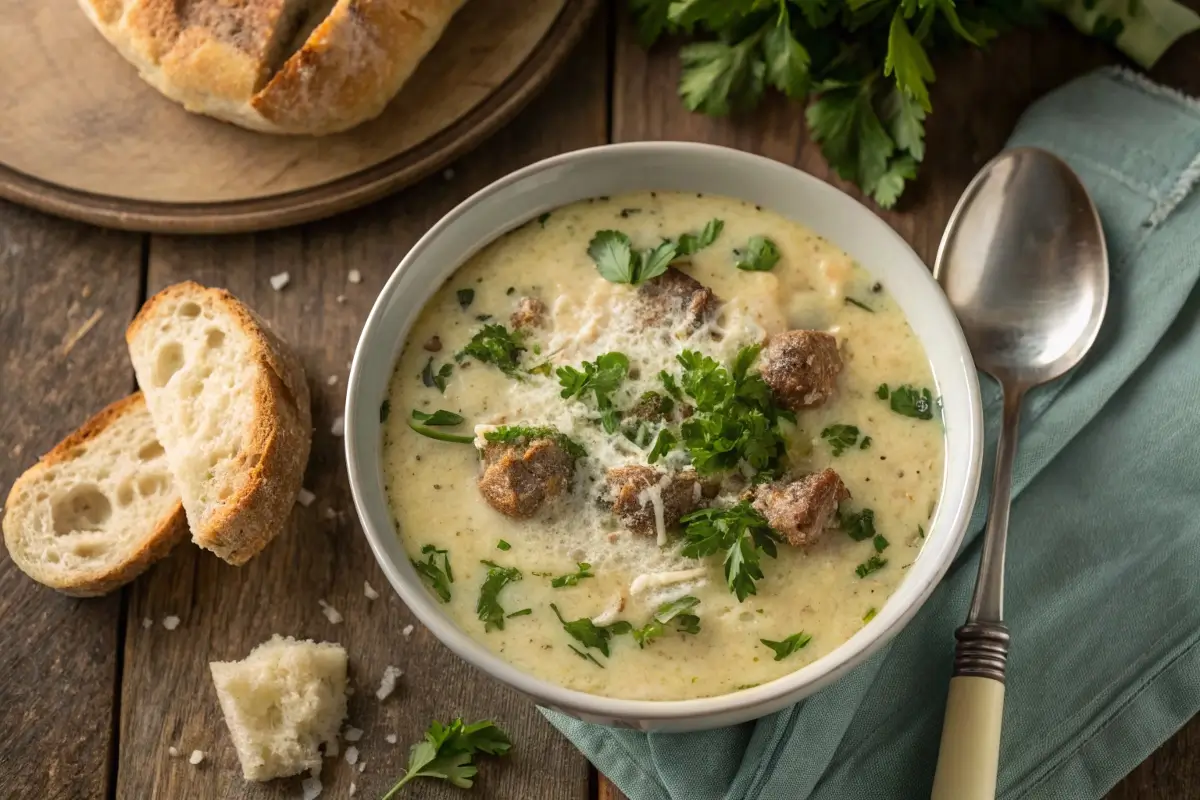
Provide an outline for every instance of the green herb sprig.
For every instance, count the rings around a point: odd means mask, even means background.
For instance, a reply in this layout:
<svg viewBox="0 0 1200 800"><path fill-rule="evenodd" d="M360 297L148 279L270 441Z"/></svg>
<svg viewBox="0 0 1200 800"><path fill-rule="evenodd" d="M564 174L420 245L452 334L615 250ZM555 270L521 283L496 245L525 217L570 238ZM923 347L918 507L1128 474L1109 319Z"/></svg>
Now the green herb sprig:
<svg viewBox="0 0 1200 800"><path fill-rule="evenodd" d="M570 621L564 618L555 604L551 602L550 606L565 631L586 648L596 649L606 657L610 655L610 641L614 635L630 634L634 628L628 621L618 621L606 626L596 625L591 619L586 617Z"/></svg>
<svg viewBox="0 0 1200 800"><path fill-rule="evenodd" d="M653 615L651 620L643 626L632 630L632 634L639 647L643 648L657 638L665 635L668 624L674 621L676 630L681 633L696 634L700 632L700 617L690 612L701 602L695 596L686 596L660 605Z"/></svg>
<svg viewBox="0 0 1200 800"><path fill-rule="evenodd" d="M601 415L601 423L607 433L614 433L620 425L620 415L612 402L612 395L626 378L629 370L629 359L624 353L611 352L600 355L592 362L583 362L580 370L570 366L559 367L555 373L562 388L560 396L565 399L576 397L582 399L591 394Z"/></svg>
<svg viewBox="0 0 1200 800"><path fill-rule="evenodd" d="M773 660L780 661L803 648L811 641L813 636L802 631L791 635L780 641L760 639L760 642L774 651L775 655Z"/></svg>
<svg viewBox="0 0 1200 800"><path fill-rule="evenodd" d="M434 720L421 741L411 746L406 773L381 800L390 800L411 780L422 777L445 780L457 788L470 789L478 770L473 761L475 755L480 753L501 756L507 754L512 746L509 737L494 722L487 720L466 724L460 717L447 726Z"/></svg>
<svg viewBox="0 0 1200 800"><path fill-rule="evenodd" d="M458 435L432 429L436 427L451 427L456 426L464 422L464 418L456 413L444 410L438 410L431 414L413 408L408 424L413 431L426 437L446 442L470 444L476 440L474 436Z"/></svg>
<svg viewBox="0 0 1200 800"><path fill-rule="evenodd" d="M426 544L421 549L421 553L427 557L423 562L410 558L410 562L418 573L428 584L442 602L449 602L451 598L450 584L454 582L453 574L449 557L447 550L437 548L431 544Z"/></svg>
<svg viewBox="0 0 1200 800"><path fill-rule="evenodd" d="M721 554L727 586L737 597L739 602L756 593L756 582L764 577L761 566L762 553L776 559L779 536L746 500L727 508L710 508L696 511L682 517L685 542L681 552L685 557L700 558Z"/></svg>
<svg viewBox="0 0 1200 800"><path fill-rule="evenodd" d="M477 613L480 620L484 622L485 632L495 629L503 630L506 613L499 601L499 594L504 587L511 583L520 581L523 577L519 569L512 567L504 567L490 560L484 560L480 562L489 567L487 574L481 588L477 606Z"/></svg>
<svg viewBox="0 0 1200 800"><path fill-rule="evenodd" d="M580 580L594 577L594 574L590 571L591 565L585 562L578 562L576 572L554 577L551 582L552 588L560 588L577 586Z"/></svg>
<svg viewBox="0 0 1200 800"><path fill-rule="evenodd" d="M462 361L469 357L496 367L511 377L518 377L520 368L519 362L521 353L525 351L523 339L519 332L510 332L505 326L498 324L485 324L455 356L456 360Z"/></svg>

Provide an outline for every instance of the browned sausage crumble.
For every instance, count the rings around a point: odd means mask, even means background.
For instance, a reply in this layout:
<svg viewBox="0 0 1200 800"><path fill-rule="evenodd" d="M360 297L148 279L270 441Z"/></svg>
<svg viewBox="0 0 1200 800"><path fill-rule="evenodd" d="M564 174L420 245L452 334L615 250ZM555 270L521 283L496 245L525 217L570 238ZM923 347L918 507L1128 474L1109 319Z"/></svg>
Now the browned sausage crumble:
<svg viewBox="0 0 1200 800"><path fill-rule="evenodd" d="M574 474L574 458L552 438L542 438L523 443L491 443L483 450L484 471L478 483L482 495L493 508L510 517L527 518L532 516L549 500L564 494L568 489Z"/></svg>
<svg viewBox="0 0 1200 800"><path fill-rule="evenodd" d="M690 327L694 329L700 327L714 311L718 302L713 292L689 275L674 267L668 267L663 274L642 284L638 290L641 321L647 325L661 325L670 317L683 311Z"/></svg>
<svg viewBox="0 0 1200 800"><path fill-rule="evenodd" d="M654 536L657 532L654 506L648 499L643 503L640 498L643 492L652 486L659 486L662 498L664 527L668 530L678 527L680 518L700 506L702 485L694 469L670 474L647 466L633 465L608 469L606 480L608 492L613 502L613 512L627 529L636 534Z"/></svg>
<svg viewBox="0 0 1200 800"><path fill-rule="evenodd" d="M514 329L538 328L543 326L547 310L545 304L539 299L526 296L519 300L510 318L510 323Z"/></svg>
<svg viewBox="0 0 1200 800"><path fill-rule="evenodd" d="M795 480L783 480L757 486L752 490L753 508L765 517L770 526L794 546L807 546L817 541L826 529L836 524L839 503L849 498L850 494L835 471L828 468L819 473L811 474Z"/></svg>
<svg viewBox="0 0 1200 800"><path fill-rule="evenodd" d="M820 406L835 394L837 379L844 365L834 336L827 333L807 330L794 330L772 336L763 352L761 375L774 393L777 403L794 411Z"/></svg>

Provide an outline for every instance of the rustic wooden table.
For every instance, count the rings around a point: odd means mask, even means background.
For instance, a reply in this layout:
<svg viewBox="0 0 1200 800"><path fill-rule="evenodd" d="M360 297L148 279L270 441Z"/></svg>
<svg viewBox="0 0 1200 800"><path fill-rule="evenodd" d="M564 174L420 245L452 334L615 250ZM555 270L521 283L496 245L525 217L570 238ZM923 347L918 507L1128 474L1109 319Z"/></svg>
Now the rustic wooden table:
<svg viewBox="0 0 1200 800"><path fill-rule="evenodd" d="M0 559L0 795L12 798L272 798L298 795L296 782L244 783L208 677L207 661L239 657L275 632L338 641L348 648L359 693L350 702L350 721L367 732L360 744L365 770L330 760L323 775L327 797L345 797L352 780L362 797L380 797L402 770L407 748L433 717L489 717L499 720L518 744L509 760L484 765L475 797L568 800L621 797L526 701L463 664L419 626L409 639L400 630L415 621L375 566L352 511L341 447L329 428L342 409L345 375L362 322L378 290L407 249L437 218L472 191L516 168L555 153L612 141L679 138L720 143L764 154L830 179L816 148L805 140L802 112L776 98L745 119L717 121L686 113L675 95L677 64L671 47L647 55L637 45L624 15L608 7L552 85L515 122L452 169L377 205L320 223L270 233L208 238L176 238L103 231L0 204L0 499L21 471L95 410L135 388L121 334L146 295L185 277L228 288L261 312L301 352L312 386L316 434L305 484L318 496L311 508L296 508L285 534L248 565L235 569L187 544L123 590L101 599L71 600L28 581L5 556ZM1118 60L1112 52L1055 20L1045 29L1010 35L984 53L966 52L939 61L926 165L900 210L883 215L929 262L953 203L976 169L1002 146L1020 112L1036 97L1091 68ZM1200 718L1181 731L1113 790L1109 800L1198 797L1200 782ZM1194 36L1169 54L1151 76L1193 94L1200 90L1200 44ZM398 695L379 705L369 691L389 663L406 670ZM458 791L426 781L407 792L410 797L461 797ZM170 746L209 754L198 768L167 754ZM317 604L323 597L346 616L341 625L330 625ZM273 292L267 278L286 269L292 278L286 290ZM363 597L364 578L384 592L374 603ZM160 621L169 614L182 618L178 630L166 631ZM361 285L346 281L351 268L362 271Z"/></svg>

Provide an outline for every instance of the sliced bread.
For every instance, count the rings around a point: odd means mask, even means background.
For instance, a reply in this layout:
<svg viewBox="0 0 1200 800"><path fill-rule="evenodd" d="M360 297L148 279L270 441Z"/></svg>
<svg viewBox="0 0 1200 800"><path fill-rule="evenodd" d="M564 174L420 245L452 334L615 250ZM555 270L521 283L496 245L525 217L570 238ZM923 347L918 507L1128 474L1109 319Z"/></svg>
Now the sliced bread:
<svg viewBox="0 0 1200 800"><path fill-rule="evenodd" d="M311 444L310 396L302 366L291 350L261 319L228 292L187 282L171 286L149 299L128 328L126 338L134 368L182 500L194 542L232 564L244 564L281 531L298 495Z"/></svg>
<svg viewBox="0 0 1200 800"><path fill-rule="evenodd" d="M178 492L174 489L163 448L159 444L141 392L111 404L62 441L16 481L9 494L3 524L4 540L13 562L34 580L73 596L101 595L133 579L185 537L187 527Z"/></svg>
<svg viewBox="0 0 1200 800"><path fill-rule="evenodd" d="M341 645L297 640L276 635L253 649L247 658L238 662L210 662L210 669L222 711L246 779L260 781L294 775L306 770L320 770L322 756L319 748L323 744L329 749L335 746L337 734L346 715L347 655Z"/></svg>

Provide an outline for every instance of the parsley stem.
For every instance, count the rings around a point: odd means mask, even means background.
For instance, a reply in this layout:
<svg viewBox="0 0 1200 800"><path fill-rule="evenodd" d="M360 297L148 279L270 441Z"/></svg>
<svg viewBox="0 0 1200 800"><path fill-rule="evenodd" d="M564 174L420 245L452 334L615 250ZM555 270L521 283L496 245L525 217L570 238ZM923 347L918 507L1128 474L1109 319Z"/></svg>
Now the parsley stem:
<svg viewBox="0 0 1200 800"><path fill-rule="evenodd" d="M475 440L474 436L457 435L435 430L429 427L415 424L409 419L408 424L411 429L417 433L432 439L454 443L473 444Z"/></svg>

